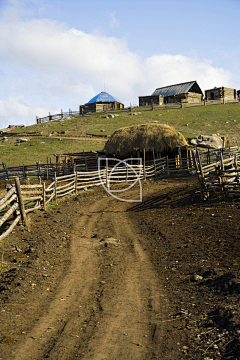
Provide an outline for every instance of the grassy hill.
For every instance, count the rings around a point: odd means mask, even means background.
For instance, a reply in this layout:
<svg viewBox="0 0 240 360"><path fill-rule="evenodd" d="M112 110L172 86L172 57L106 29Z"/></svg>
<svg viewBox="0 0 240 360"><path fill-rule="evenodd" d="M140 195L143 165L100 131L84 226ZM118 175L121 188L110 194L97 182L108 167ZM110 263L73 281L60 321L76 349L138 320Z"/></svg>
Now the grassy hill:
<svg viewBox="0 0 240 360"><path fill-rule="evenodd" d="M7 136L9 140L0 144L0 164L5 160L8 166L23 164L30 164L37 161L46 162L46 157L57 152L75 152L85 150L85 151L101 149L104 147L104 143L107 139L106 135L110 135L117 129L126 126L135 125L143 123L150 123L155 121L173 126L186 137L194 137L200 134L207 135L214 133L218 133L225 136L234 144L236 139L240 142L240 103L225 104L173 109L165 108L151 110L144 108L137 108L132 110L138 115L131 115L129 111L119 111L110 113L117 113L119 116L112 119L107 119L105 114L94 114L47 122L42 124L34 125L10 131ZM27 137L29 141L16 146L16 139L19 137ZM92 139L89 135L95 135Z"/></svg>

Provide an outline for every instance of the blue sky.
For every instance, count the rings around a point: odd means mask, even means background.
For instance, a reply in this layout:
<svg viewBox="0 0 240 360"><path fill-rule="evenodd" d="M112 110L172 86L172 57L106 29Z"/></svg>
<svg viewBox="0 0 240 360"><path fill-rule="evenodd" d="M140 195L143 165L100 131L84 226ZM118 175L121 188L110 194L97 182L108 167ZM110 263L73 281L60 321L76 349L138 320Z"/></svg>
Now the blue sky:
<svg viewBox="0 0 240 360"><path fill-rule="evenodd" d="M36 116L46 116L48 112L57 113L62 109L66 112L69 108L75 110L102 90L106 83L106 91L118 98L127 105L138 103L138 96L151 94L155 88L196 79L203 90L218 86L225 86L240 89L240 47L239 34L240 0L147 0L123 0L119 1L97 0L30 0L0 0L0 128L13 124L33 124Z"/></svg>

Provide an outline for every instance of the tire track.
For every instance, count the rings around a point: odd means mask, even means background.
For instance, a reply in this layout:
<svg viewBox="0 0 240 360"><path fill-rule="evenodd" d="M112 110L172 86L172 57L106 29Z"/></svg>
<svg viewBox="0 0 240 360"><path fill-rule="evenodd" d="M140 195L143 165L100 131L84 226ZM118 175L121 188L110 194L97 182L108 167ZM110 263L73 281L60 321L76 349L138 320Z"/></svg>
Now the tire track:
<svg viewBox="0 0 240 360"><path fill-rule="evenodd" d="M144 235L137 234L138 229L134 229L131 222L131 213L125 212L129 205L125 203L116 203L114 211L110 211L113 199L108 197L100 200L87 207L79 219L73 219L74 225L72 232L71 255L71 264L68 272L59 286L55 297L50 304L46 306L46 311L26 337L24 342L15 347L11 358L21 360L49 358L54 359L70 359L74 358L103 360L108 359L151 359L153 352L153 342L159 341L162 331L156 321L156 313L164 312L163 299L163 291L156 272L149 259L147 251L141 246L141 239ZM116 241L108 241L112 236Z"/></svg>

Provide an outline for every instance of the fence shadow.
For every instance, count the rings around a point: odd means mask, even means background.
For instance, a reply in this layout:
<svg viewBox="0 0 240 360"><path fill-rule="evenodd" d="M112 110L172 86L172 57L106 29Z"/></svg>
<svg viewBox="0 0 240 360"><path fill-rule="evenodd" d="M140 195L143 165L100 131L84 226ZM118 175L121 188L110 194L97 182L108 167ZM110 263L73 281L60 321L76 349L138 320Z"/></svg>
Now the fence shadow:
<svg viewBox="0 0 240 360"><path fill-rule="evenodd" d="M151 197L151 198L147 199L140 204L134 206L127 210L127 212L139 212L152 209L159 209L163 208L167 206L176 207L190 205L188 204L193 205L194 203L199 202L201 201L200 196L201 195L196 194L196 190L198 190L197 186L189 190L183 189L173 191L171 190L161 195Z"/></svg>

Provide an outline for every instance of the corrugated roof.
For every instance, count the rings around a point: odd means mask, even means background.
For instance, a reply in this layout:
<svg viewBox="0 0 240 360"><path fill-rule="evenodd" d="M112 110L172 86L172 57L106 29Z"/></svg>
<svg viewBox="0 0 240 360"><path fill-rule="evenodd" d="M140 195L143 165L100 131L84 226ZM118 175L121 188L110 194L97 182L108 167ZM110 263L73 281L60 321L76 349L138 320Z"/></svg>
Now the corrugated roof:
<svg viewBox="0 0 240 360"><path fill-rule="evenodd" d="M196 81L192 81L190 82L189 82L173 85L160 88L158 88L151 94L154 95L164 95L164 97L171 96L179 94L187 93L192 86L193 86Z"/></svg>
<svg viewBox="0 0 240 360"><path fill-rule="evenodd" d="M103 91L91 99L88 103L88 104L98 102L111 102L116 101L121 103L121 101L120 101L116 98L115 98L109 94Z"/></svg>

